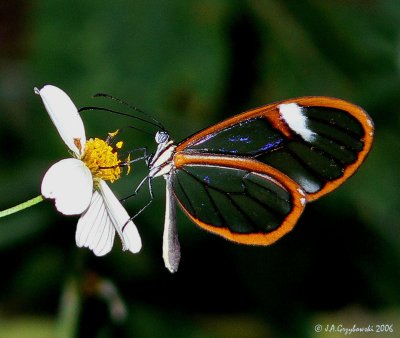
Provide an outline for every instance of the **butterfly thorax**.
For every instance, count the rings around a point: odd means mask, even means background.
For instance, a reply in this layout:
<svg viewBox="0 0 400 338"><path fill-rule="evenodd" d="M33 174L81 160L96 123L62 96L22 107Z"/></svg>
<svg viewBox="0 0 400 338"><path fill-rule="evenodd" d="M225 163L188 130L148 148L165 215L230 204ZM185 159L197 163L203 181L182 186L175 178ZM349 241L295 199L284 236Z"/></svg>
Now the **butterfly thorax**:
<svg viewBox="0 0 400 338"><path fill-rule="evenodd" d="M170 140L169 136L166 132L162 131L157 133L155 139L158 144L156 152L150 159L148 166L150 171L148 177L152 178L155 177L165 175L170 173L173 168L173 157L175 152L176 146L172 140Z"/></svg>

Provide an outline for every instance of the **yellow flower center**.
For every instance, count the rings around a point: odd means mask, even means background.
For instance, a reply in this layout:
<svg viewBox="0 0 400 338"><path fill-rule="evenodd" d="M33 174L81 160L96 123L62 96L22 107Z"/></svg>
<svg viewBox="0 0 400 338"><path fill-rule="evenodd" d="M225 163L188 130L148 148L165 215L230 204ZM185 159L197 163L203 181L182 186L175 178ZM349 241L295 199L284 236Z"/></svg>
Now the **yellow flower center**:
<svg viewBox="0 0 400 338"><path fill-rule="evenodd" d="M96 138L94 139L89 139L85 146L85 152L81 160L84 162L91 172L94 178L97 178L112 182L120 178L121 173L121 169L119 165L122 162L118 158L117 150L121 148L124 143L121 141L117 143L115 148L111 147L106 141ZM129 170L129 164L128 167Z"/></svg>

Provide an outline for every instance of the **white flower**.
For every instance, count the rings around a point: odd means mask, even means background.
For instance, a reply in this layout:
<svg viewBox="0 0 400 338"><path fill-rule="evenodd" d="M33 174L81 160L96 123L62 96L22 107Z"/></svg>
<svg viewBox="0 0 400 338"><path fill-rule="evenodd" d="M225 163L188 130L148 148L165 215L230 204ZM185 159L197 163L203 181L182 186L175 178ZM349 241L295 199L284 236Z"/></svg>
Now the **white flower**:
<svg viewBox="0 0 400 338"><path fill-rule="evenodd" d="M44 197L54 199L57 210L66 215L81 215L76 229L76 242L79 247L88 247L98 256L106 255L111 249L116 231L121 239L124 250L128 250L134 253L140 252L142 244L137 228L131 220L127 212L108 186L104 180L114 181L119 178L121 171L117 151L122 146L122 142L118 142L116 148L109 146L108 140L92 139L87 141L83 123L76 107L66 93L54 86L46 85L41 90L35 89L35 93L39 94L49 114L61 137L72 153L74 157L62 160L51 166L44 176L41 187L41 192ZM109 138L114 137L116 133L109 134Z"/></svg>

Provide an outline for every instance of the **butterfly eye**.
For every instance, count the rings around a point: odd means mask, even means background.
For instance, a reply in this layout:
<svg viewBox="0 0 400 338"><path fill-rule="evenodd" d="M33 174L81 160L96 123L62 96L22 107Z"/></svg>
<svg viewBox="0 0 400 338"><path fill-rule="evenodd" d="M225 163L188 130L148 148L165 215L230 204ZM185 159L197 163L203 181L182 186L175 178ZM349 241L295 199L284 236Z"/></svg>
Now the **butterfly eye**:
<svg viewBox="0 0 400 338"><path fill-rule="evenodd" d="M157 144L165 143L169 138L169 134L165 131L158 131L155 136L155 140Z"/></svg>

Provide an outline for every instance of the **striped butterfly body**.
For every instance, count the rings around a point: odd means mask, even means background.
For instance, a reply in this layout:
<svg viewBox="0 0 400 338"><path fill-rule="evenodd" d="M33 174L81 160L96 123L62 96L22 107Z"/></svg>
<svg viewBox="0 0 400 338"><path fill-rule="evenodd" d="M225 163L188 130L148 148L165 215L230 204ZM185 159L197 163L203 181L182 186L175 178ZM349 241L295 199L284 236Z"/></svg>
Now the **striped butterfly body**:
<svg viewBox="0 0 400 338"><path fill-rule="evenodd" d="M156 134L157 150L149 162L149 180L158 176L164 176L167 182L167 203L164 234L164 259L170 271L176 271L180 256L175 221L176 200L193 222L205 229L237 243L260 245L272 244L292 229L303 211L307 202L314 200L335 189L354 173L364 160L372 145L374 127L371 119L364 110L357 106L342 100L328 97L301 97L271 104L242 113L203 130L175 145L165 130Z"/></svg>

